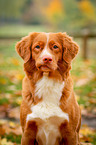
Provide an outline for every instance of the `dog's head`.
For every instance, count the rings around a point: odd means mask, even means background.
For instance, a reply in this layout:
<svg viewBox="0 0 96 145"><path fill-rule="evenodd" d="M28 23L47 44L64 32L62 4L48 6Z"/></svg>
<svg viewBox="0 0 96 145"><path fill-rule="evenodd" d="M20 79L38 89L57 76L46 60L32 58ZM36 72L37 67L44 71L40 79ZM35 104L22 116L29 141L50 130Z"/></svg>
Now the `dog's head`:
<svg viewBox="0 0 96 145"><path fill-rule="evenodd" d="M32 33L28 36L23 38L20 42L17 43L16 48L17 51L19 55L23 58L25 64L26 63L31 60L30 59L34 61L35 65L37 70L44 72L50 72L61 69L60 70L62 71L62 67L65 63L66 66L70 65L72 60L76 55L78 52L78 48L79 48L77 44L73 41L71 37L70 37L65 33L45 33L41 32L43 33ZM64 64L63 65L59 65L62 64Z"/></svg>

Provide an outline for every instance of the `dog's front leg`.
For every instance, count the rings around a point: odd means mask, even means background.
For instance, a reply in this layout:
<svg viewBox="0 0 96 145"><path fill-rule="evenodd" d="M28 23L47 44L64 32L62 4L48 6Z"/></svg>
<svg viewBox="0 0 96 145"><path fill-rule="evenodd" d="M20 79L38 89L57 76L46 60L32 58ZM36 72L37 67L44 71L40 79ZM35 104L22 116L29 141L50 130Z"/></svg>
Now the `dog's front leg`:
<svg viewBox="0 0 96 145"><path fill-rule="evenodd" d="M67 123L69 122L65 122L65 123L61 125L60 129L62 138L62 140L60 144L61 145L78 145L78 134L77 130L75 130Z"/></svg>
<svg viewBox="0 0 96 145"><path fill-rule="evenodd" d="M23 133L25 128L26 122L27 113L28 114L32 113L31 112L31 108L30 110L33 100L32 94L30 90L28 80L26 76L23 80L22 87L22 101L20 109L20 120L22 128Z"/></svg>
<svg viewBox="0 0 96 145"><path fill-rule="evenodd" d="M75 137L69 135L68 137L63 138L60 144L61 145L80 145L78 143L77 136L73 136Z"/></svg>
<svg viewBox="0 0 96 145"><path fill-rule="evenodd" d="M30 107L33 101L32 90L30 90L31 88L29 86L29 82L27 77L26 76L23 80L22 87L22 96L23 98Z"/></svg>
<svg viewBox="0 0 96 145"><path fill-rule="evenodd" d="M21 145L37 145L36 138L37 130L37 126L35 121L28 121L25 128L24 132L22 136Z"/></svg>

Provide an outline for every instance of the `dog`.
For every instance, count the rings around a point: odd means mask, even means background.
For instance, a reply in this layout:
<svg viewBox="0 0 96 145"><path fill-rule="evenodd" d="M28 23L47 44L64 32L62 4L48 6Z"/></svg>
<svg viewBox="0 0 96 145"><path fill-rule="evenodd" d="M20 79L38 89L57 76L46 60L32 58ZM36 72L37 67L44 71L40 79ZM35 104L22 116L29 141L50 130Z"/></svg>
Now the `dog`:
<svg viewBox="0 0 96 145"><path fill-rule="evenodd" d="M38 33L36 32L31 33L16 44L16 51L21 57L24 61L24 65L25 77L22 84L22 101L20 111L20 120L22 128L22 135L21 144L24 145L80 145L79 136L79 131L81 123L81 116L80 109L75 97L73 90L73 84L72 79L70 73L71 65L72 61L78 52L79 46L65 33L46 33L42 32Z"/></svg>

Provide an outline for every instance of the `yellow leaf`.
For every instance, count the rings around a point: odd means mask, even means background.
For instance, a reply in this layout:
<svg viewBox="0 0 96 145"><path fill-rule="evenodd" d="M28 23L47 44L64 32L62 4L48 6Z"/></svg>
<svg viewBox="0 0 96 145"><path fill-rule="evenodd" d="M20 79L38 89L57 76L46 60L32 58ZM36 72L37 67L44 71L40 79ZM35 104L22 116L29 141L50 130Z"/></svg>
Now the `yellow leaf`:
<svg viewBox="0 0 96 145"><path fill-rule="evenodd" d="M79 101L80 100L80 96L76 95L76 100Z"/></svg>
<svg viewBox="0 0 96 145"><path fill-rule="evenodd" d="M14 145L14 143L10 142L9 141L8 143L6 138L2 138L4 139L1 139L1 145Z"/></svg>
<svg viewBox="0 0 96 145"><path fill-rule="evenodd" d="M80 109L83 110L84 109L84 105L82 104L80 104Z"/></svg>
<svg viewBox="0 0 96 145"><path fill-rule="evenodd" d="M21 97L20 97L16 99L16 102L20 105L21 105L22 99Z"/></svg>
<svg viewBox="0 0 96 145"><path fill-rule="evenodd" d="M22 80L24 77L24 75L20 74L16 74L17 81L18 80Z"/></svg>
<svg viewBox="0 0 96 145"><path fill-rule="evenodd" d="M87 135L94 134L94 131L86 125L84 126L83 124L83 127L80 131L81 134L85 136Z"/></svg>
<svg viewBox="0 0 96 145"><path fill-rule="evenodd" d="M6 124L8 122L6 120L2 119L0 119L0 125Z"/></svg>
<svg viewBox="0 0 96 145"><path fill-rule="evenodd" d="M11 58L11 63L17 66L21 63L18 62L20 61L15 58Z"/></svg>
<svg viewBox="0 0 96 145"><path fill-rule="evenodd" d="M82 136L84 137L80 138L80 141L83 142L92 142L94 140L92 138L87 136ZM86 145L87 145L87 144L86 143Z"/></svg>
<svg viewBox="0 0 96 145"><path fill-rule="evenodd" d="M11 121L9 123L10 127L15 128L16 127L16 123L15 123Z"/></svg>
<svg viewBox="0 0 96 145"><path fill-rule="evenodd" d="M0 83L4 85L7 83L6 79L2 78L0 78Z"/></svg>

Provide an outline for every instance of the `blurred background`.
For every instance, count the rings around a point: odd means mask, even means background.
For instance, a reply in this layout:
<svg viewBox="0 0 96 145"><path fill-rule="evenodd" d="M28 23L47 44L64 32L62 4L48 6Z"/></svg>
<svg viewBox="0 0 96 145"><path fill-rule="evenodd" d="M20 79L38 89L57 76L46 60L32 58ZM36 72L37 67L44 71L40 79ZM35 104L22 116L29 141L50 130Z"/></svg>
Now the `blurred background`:
<svg viewBox="0 0 96 145"><path fill-rule="evenodd" d="M68 35L72 36L74 40L79 44L80 48L79 54L78 54L77 58L73 61L71 73L74 81L74 88L76 95L77 100L80 105L81 110L82 114L82 124L80 132L80 139L83 144L90 145L96 145L96 0L37 0L0 0L0 145L16 145L20 144L21 136L21 131L19 119L20 107L21 101L22 99L21 94L22 84L22 80L24 76L23 66L23 62L16 52L15 49L16 42L20 40L24 36L28 35L31 32L67 32Z"/></svg>

